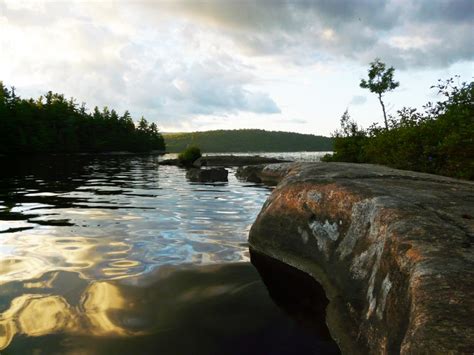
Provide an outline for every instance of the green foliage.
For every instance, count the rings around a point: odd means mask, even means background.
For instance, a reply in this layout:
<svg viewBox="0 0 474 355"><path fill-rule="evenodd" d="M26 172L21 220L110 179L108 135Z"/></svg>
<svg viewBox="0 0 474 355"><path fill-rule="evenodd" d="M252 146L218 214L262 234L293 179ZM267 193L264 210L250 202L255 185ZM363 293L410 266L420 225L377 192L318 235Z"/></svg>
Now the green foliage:
<svg viewBox="0 0 474 355"><path fill-rule="evenodd" d="M201 132L164 134L166 144L168 152L179 152L191 145L196 145L206 152L270 152L313 151L332 151L333 147L332 138L314 135L285 132L280 132L251 129L241 129L239 130L221 130Z"/></svg>
<svg viewBox="0 0 474 355"><path fill-rule="evenodd" d="M392 67L386 68L386 64L382 62L379 58L375 58L374 62L370 63L370 67L368 71L368 80L362 79L360 83L360 88L368 88L372 92L381 95L385 93L393 90L399 86L399 82L395 82L393 79L394 75L394 68Z"/></svg>
<svg viewBox="0 0 474 355"><path fill-rule="evenodd" d="M473 180L474 176L474 82L455 85L453 78L446 81L440 81L435 87L444 99L434 104L429 102L425 107L425 113L419 113L416 109L404 108L397 112L397 117L391 117L388 130L374 125L366 130L359 129L355 123L349 120L341 121L342 130L335 133L334 156L325 158L326 161L341 161L375 163L402 169L419 171Z"/></svg>
<svg viewBox="0 0 474 355"><path fill-rule="evenodd" d="M399 82L394 81L394 73L395 69L392 67L386 68L386 64L382 62L379 58L375 58L374 62L370 63L370 67L368 71L368 80L362 79L360 83L360 88L366 88L377 95L382 108L384 119L385 124L385 128L388 129L388 123L384 103L382 98L385 93L393 90L399 86Z"/></svg>
<svg viewBox="0 0 474 355"><path fill-rule="evenodd" d="M136 128L128 110L121 116L114 110L110 110L105 106L101 112L96 106L92 113L88 113L84 104L78 105L74 99L67 100L62 94L54 94L50 91L36 100L30 99L22 99L17 96L13 87L10 91L0 80L0 153L7 154L30 153L60 153L116 151L123 150L137 152L165 149L164 141L155 124L149 124L143 117Z"/></svg>
<svg viewBox="0 0 474 355"><path fill-rule="evenodd" d="M362 146L364 145L367 138L364 131L358 126L356 122L351 119L347 109L342 116L340 122L341 126L341 130L336 131L334 134L334 155L326 155L321 159L324 161L335 161L358 162L364 162L364 156Z"/></svg>
<svg viewBox="0 0 474 355"><path fill-rule="evenodd" d="M178 155L178 159L181 164L187 166L189 166L193 164L193 162L200 158L202 156L200 148L199 148L195 146L190 146Z"/></svg>

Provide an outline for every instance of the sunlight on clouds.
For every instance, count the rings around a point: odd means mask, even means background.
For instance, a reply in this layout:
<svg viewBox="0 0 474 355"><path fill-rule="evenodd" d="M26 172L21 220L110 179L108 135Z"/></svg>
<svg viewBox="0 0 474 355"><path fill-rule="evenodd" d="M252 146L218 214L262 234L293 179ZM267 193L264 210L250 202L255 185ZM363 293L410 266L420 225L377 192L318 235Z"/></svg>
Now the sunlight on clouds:
<svg viewBox="0 0 474 355"><path fill-rule="evenodd" d="M44 5L45 1L20 0L3 0L6 6L11 9L14 10L25 10L44 11Z"/></svg>
<svg viewBox="0 0 474 355"><path fill-rule="evenodd" d="M367 63L379 56L389 64L412 75L423 71L422 79L412 84L411 102L418 106L426 102L427 90L439 77L443 77L455 63L461 63L462 72L470 72L474 55L471 49L474 32L470 2L463 0L451 7L426 1L412 2L389 1L376 3L355 1L335 2L245 2L208 0L203 2L185 1L51 1L7 0L0 3L0 79L8 85L15 85L22 96L38 96L48 90L58 91L88 103L88 107L107 105L120 111L129 110L134 117L144 116L165 129L190 130L213 126L225 128L250 127L268 127L269 122L281 129L328 134L336 128L344 105L354 105L353 98L359 95L358 81L365 74ZM371 121L379 116L377 103L369 99L365 102L358 100L354 112ZM395 92L392 96L396 106L402 96ZM302 127L301 120L314 123ZM212 123L204 123L202 117L208 117Z"/></svg>
<svg viewBox="0 0 474 355"><path fill-rule="evenodd" d="M327 28L329 29L324 29L322 32L322 38L326 40L330 41L335 39L335 32L331 29Z"/></svg>
<svg viewBox="0 0 474 355"><path fill-rule="evenodd" d="M404 50L411 49L422 48L427 47L433 45L441 44L439 39L422 37L416 36L393 36L388 39L388 43L393 46Z"/></svg>

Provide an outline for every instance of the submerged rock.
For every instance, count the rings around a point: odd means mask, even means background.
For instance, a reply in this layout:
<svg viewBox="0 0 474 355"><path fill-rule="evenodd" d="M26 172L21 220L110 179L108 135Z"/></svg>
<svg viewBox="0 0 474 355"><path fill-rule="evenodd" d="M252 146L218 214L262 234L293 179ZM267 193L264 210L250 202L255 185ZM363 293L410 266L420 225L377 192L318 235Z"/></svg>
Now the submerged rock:
<svg viewBox="0 0 474 355"><path fill-rule="evenodd" d="M332 334L339 343L344 353L401 354L436 353L472 353L474 349L474 250L474 220L470 217L474 208L474 183L434 175L404 171L371 165L339 163L294 163L263 166L247 171L263 180L281 181L266 202L251 229L249 240L251 248L307 272L322 284L330 301L328 308L328 324Z"/></svg>
<svg viewBox="0 0 474 355"><path fill-rule="evenodd" d="M186 171L186 178L193 182L228 182L228 171L224 168L214 168L202 169L192 168Z"/></svg>

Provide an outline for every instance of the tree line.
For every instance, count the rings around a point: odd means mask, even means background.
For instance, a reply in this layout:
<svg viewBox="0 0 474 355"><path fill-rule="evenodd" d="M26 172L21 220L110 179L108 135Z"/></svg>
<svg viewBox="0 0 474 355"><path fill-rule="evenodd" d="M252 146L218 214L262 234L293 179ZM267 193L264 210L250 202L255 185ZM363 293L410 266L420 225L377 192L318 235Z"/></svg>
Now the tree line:
<svg viewBox="0 0 474 355"><path fill-rule="evenodd" d="M332 151L333 147L332 138L328 137L288 132L270 131L255 129L238 129L234 130L220 130L186 133L176 133L164 134L167 148L169 152L180 152L189 146L199 146L203 152L283 152L308 151Z"/></svg>
<svg viewBox="0 0 474 355"><path fill-rule="evenodd" d="M341 119L341 128L334 133L334 154L323 159L327 161L338 161L381 164L396 168L431 173L472 180L474 179L474 82L459 82L459 77L441 80L433 87L442 98L436 103L429 102L423 107L424 113L413 108L405 107L397 111L396 115L387 115L384 110L384 128L374 124L367 129L363 129L350 116L347 109ZM396 88L399 84L393 81L393 68L387 68L377 59L369 68L369 80L361 80L361 87L366 88L377 95L383 109L382 95Z"/></svg>
<svg viewBox="0 0 474 355"><path fill-rule="evenodd" d="M23 99L16 95L14 88L8 89L0 80L0 153L6 154L31 153L62 153L127 151L134 152L144 152L154 150L165 150L165 143L155 123L150 123L143 117L135 124L129 112L125 111L122 115L106 107L101 110L96 106L90 114L84 104L79 105L74 98L67 99L61 94L54 93L50 91L37 99Z"/></svg>

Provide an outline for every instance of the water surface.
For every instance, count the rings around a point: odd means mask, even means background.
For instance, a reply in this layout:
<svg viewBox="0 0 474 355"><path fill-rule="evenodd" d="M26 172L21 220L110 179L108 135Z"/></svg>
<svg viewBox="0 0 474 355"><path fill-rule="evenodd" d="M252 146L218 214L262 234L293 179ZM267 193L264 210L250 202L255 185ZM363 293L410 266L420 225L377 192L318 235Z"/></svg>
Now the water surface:
<svg viewBox="0 0 474 355"><path fill-rule="evenodd" d="M195 264L248 261L247 233L269 191L262 187L239 183L231 172L229 183L207 185L187 183L183 170L172 166L157 166L158 157L146 157L99 158L95 159L60 158L41 162L22 162L20 167L7 167L12 173L4 172L0 192L0 224L1 242L0 246L1 268L0 281L17 280L21 278L31 278L52 270L77 271L86 279L114 279L139 275L148 272L161 265L190 263Z"/></svg>
<svg viewBox="0 0 474 355"><path fill-rule="evenodd" d="M183 170L170 166L158 166L158 156L88 157L69 156L26 159L0 158L2 169L0 173L0 349L1 353L70 354L138 353L191 354L245 353L289 354L297 348L303 353L317 353L321 347L334 351L334 345L326 338L316 339L299 328L295 322L272 301L259 275L249 262L247 239L249 229L270 191L267 187L238 182L231 171L228 183L210 184L194 184L187 181Z"/></svg>

